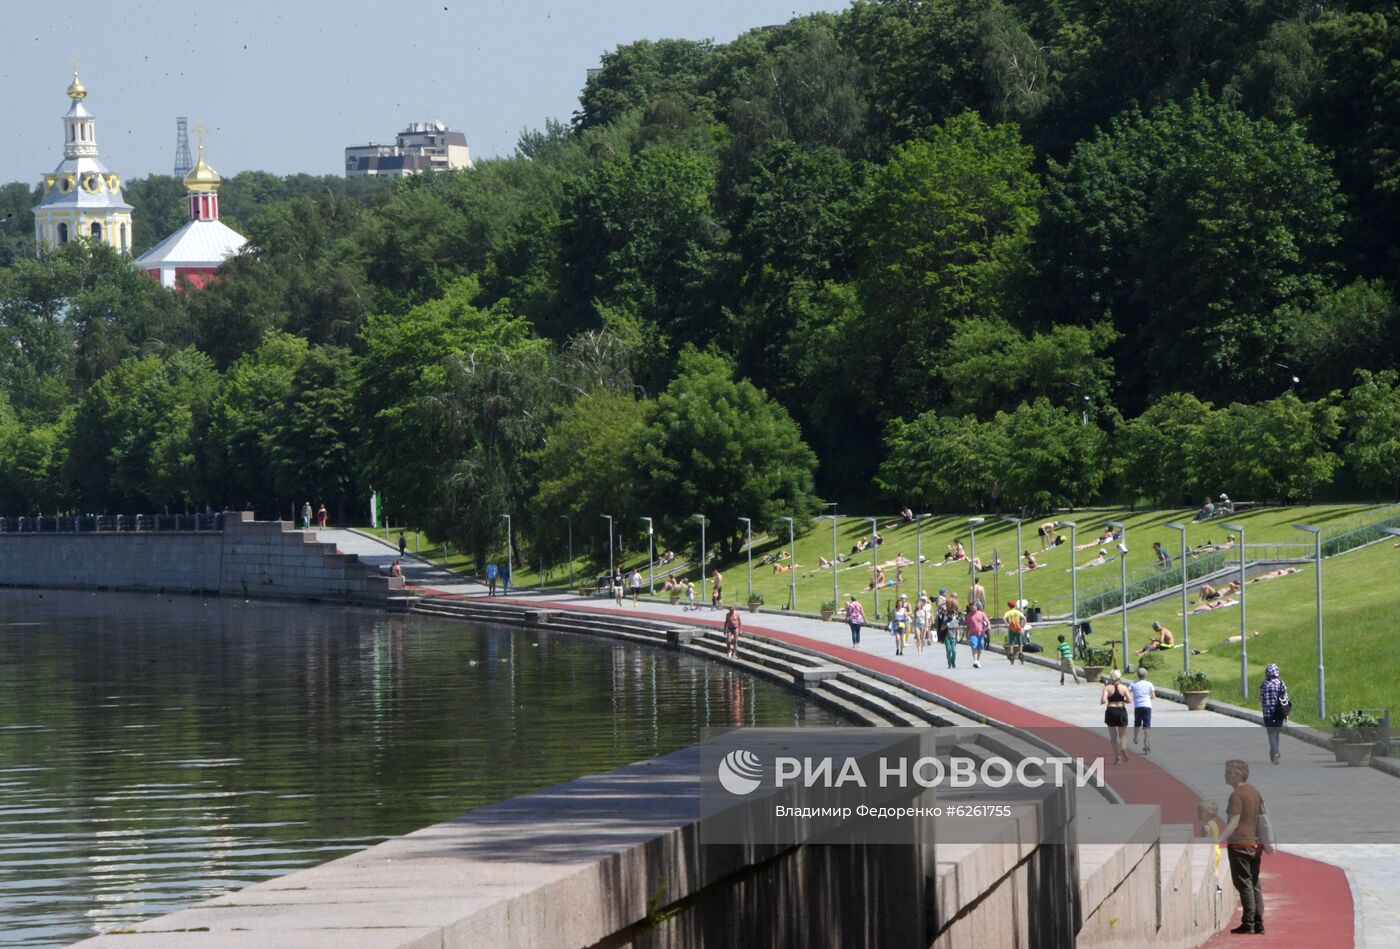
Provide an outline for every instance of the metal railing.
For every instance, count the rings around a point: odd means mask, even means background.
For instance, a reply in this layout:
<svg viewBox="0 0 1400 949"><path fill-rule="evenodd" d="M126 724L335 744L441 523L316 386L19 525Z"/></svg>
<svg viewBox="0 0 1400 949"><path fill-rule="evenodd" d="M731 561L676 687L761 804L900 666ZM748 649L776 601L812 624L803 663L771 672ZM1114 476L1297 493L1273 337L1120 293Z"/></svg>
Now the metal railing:
<svg viewBox="0 0 1400 949"><path fill-rule="evenodd" d="M49 516L43 515L12 517L0 517L0 533L21 534L57 534L143 532L217 532L223 529L224 513L208 514L156 514Z"/></svg>

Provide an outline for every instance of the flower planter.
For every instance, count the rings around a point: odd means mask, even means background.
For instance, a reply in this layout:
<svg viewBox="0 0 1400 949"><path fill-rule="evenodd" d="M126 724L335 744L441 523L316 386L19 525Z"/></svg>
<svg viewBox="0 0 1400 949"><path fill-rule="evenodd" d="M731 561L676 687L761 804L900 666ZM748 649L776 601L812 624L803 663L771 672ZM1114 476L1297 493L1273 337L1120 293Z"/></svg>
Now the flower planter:
<svg viewBox="0 0 1400 949"><path fill-rule="evenodd" d="M681 597L677 594L672 594L669 598L670 605L674 606L678 605Z"/></svg>
<svg viewBox="0 0 1400 949"><path fill-rule="evenodd" d="M752 602L747 604L750 613L756 613L762 604L757 602Z"/></svg>
<svg viewBox="0 0 1400 949"><path fill-rule="evenodd" d="M1210 693L1208 691L1185 691L1183 695L1188 710L1200 710L1204 709Z"/></svg>
<svg viewBox="0 0 1400 949"><path fill-rule="evenodd" d="M1329 739L1329 743L1334 755L1336 762L1344 762L1343 752L1342 750L1346 743L1346 740L1335 735Z"/></svg>
<svg viewBox="0 0 1400 949"><path fill-rule="evenodd" d="M1083 669L1086 682L1094 682L1099 680L1103 674L1105 666L1095 665L1085 665Z"/></svg>
<svg viewBox="0 0 1400 949"><path fill-rule="evenodd" d="M834 615L834 611L824 610L820 612L820 617L823 622L830 621Z"/></svg>
<svg viewBox="0 0 1400 949"><path fill-rule="evenodd" d="M1350 767L1361 767L1370 765L1374 747L1373 742L1352 742L1348 741L1337 745L1338 757Z"/></svg>

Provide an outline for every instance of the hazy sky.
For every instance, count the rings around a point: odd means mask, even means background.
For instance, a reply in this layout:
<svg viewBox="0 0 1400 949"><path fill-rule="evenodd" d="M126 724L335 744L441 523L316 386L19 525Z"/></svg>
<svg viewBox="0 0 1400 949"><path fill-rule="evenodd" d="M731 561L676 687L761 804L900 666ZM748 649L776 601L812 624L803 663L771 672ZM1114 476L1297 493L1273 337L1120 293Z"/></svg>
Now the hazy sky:
<svg viewBox="0 0 1400 949"><path fill-rule="evenodd" d="M636 39L674 37L728 41L752 27L780 23L811 11L843 9L847 0L594 0L588 3L556 0L228 0L208 4L192 0L74 0L58 5L0 0L0 181L37 181L60 161L71 56L77 55L104 162L126 178L172 172L177 114L208 126L206 157L224 175L254 168L274 172L342 173L345 145L389 140L410 121L441 120L465 133L474 157L510 154L521 129L542 127L548 116L566 120L574 111L587 69L598 65L600 53Z"/></svg>

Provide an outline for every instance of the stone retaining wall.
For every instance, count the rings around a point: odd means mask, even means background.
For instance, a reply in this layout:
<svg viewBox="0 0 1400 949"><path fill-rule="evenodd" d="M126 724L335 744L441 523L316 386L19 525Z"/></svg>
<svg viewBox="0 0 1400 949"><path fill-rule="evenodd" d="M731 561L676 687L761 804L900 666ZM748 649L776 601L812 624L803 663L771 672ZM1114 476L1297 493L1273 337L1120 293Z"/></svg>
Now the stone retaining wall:
<svg viewBox="0 0 1400 949"><path fill-rule="evenodd" d="M403 593L404 579L384 576L376 567L361 563L355 555L340 553L334 545L317 541L314 534L294 530L289 522L255 522L250 511L226 515L222 532L144 532L57 534L0 533L0 586L129 591L168 591L293 599L326 599L383 605L390 595Z"/></svg>

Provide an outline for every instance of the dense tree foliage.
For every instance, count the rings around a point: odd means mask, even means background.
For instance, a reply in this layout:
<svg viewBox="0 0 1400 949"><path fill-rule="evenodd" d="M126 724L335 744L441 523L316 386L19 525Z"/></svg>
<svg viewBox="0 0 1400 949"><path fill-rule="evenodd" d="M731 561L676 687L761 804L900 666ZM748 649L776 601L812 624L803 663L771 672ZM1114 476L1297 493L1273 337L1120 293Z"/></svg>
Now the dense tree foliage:
<svg viewBox="0 0 1400 949"><path fill-rule="evenodd" d="M555 542L572 522L579 548L601 558L602 513L612 513L620 542L639 544L643 510L692 537L691 513L705 513L717 544L733 547L740 514L766 526L814 510L816 489L847 507L900 501L932 509L1000 505L1035 510L1102 499L1183 503L1214 493L1282 500L1396 490L1400 133L1394 107L1400 65L1400 5L1384 0L1257 0L1204 6L1169 0L1108 4L1086 0L857 0L848 9L749 32L730 43L620 38L584 87L574 117L522 132L515 155L394 183L243 172L224 181L222 214L251 241L204 290L164 290L105 249L80 242L34 256L31 182L0 187L0 510L24 512L245 505L284 517L307 498L357 518L372 487L393 513L473 551L499 553L506 513L519 538ZM180 182L154 175L127 183L138 253L185 220Z"/></svg>

